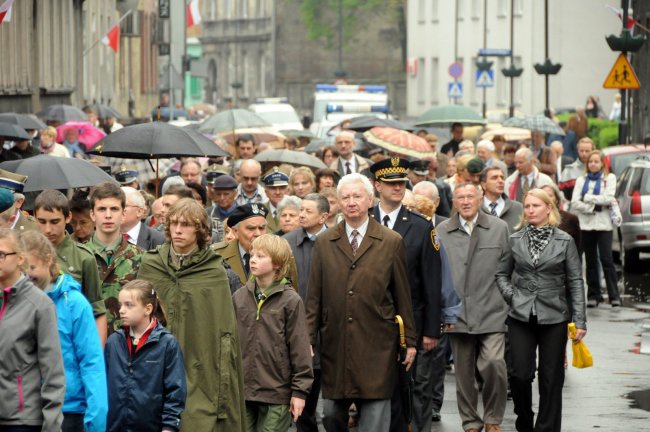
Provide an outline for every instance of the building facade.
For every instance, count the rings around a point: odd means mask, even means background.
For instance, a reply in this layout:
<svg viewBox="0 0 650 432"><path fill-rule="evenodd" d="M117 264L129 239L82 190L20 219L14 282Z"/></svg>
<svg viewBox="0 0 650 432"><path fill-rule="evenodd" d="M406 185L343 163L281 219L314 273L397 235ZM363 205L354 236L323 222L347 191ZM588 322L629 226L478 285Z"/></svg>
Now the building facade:
<svg viewBox="0 0 650 432"><path fill-rule="evenodd" d="M336 46L328 48L323 41L308 40L308 33L300 14L300 3L292 0L201 0L201 8L203 21L200 39L203 49L203 56L208 65L208 77L205 84L206 101L215 104L221 109L231 106L245 107L259 97L286 96L301 115L311 115L314 91L316 83L333 83L338 66L338 53ZM388 5L367 12L369 20L361 19L342 51L342 63L349 84L383 84L388 86L393 112L398 115L404 114L406 108L403 51L401 47L399 16Z"/></svg>
<svg viewBox="0 0 650 432"><path fill-rule="evenodd" d="M409 116L416 117L432 106L457 102L448 95L452 78L447 69L457 60L463 67L463 72L458 80L462 85L462 96L457 103L473 107L481 112L483 90L476 85L477 75L476 63L479 48L511 49L510 29L511 3L513 3L514 34L513 59L515 65L524 69L523 74L514 80L514 102L516 109L526 114L541 113L545 107L545 93L544 76L535 73L533 65L545 61L544 1L510 0L417 0L408 2L407 19L408 37L407 110ZM565 1L561 0L549 0L549 56L553 63L563 64L559 74L549 77L550 108L573 108L584 104L589 95L598 96L607 114L616 90L604 90L602 85L617 56L611 52L604 39L605 34L620 32L621 21L598 0ZM500 70L510 66L510 57L489 57L494 63L493 87L486 89L487 110L507 109L510 104L510 83Z"/></svg>
<svg viewBox="0 0 650 432"><path fill-rule="evenodd" d="M157 49L155 45L156 13L156 0L40 0L36 2L18 1L13 4L11 21L0 25L0 72L0 112L36 112L52 104L65 103L80 107L95 102L113 106L126 116L144 117L158 99L157 78ZM131 16L122 23L120 46L117 54L99 42L129 6L133 8Z"/></svg>

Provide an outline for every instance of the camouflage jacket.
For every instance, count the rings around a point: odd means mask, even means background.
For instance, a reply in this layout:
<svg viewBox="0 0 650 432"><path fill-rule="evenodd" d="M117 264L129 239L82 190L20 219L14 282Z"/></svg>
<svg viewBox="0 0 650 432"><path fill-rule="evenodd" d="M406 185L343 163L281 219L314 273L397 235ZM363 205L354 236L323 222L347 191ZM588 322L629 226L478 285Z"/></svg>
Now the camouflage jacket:
<svg viewBox="0 0 650 432"><path fill-rule="evenodd" d="M105 245L99 242L95 234L85 245L89 249L94 253L97 264L97 268L102 286L102 295L107 309L108 333L109 335L120 327L118 295L123 285L130 281L135 280L144 250L137 246L130 243L122 238L113 245Z"/></svg>

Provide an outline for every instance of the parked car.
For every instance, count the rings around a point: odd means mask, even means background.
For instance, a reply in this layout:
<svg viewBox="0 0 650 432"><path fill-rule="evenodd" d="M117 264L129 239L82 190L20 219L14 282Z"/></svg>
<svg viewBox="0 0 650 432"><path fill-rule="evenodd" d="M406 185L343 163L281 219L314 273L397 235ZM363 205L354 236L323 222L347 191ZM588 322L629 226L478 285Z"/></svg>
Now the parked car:
<svg viewBox="0 0 650 432"><path fill-rule="evenodd" d="M616 192L616 197L620 207L622 216L622 223L620 227L614 230L613 250L618 252L624 270L631 270L639 264L639 252L650 252L650 156L641 156L631 162L624 168L618 180Z"/></svg>
<svg viewBox="0 0 650 432"><path fill-rule="evenodd" d="M614 173L618 179L619 179L624 169L633 161L641 155L646 154L650 155L650 146L645 146L642 144L631 144L627 145L616 145L605 148L602 150L605 157L605 162L610 172Z"/></svg>

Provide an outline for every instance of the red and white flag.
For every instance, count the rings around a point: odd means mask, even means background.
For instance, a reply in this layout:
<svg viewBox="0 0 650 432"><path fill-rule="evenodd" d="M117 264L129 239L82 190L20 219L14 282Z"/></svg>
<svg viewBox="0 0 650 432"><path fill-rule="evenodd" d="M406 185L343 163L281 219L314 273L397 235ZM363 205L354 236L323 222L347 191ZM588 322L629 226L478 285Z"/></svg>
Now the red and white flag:
<svg viewBox="0 0 650 432"><path fill-rule="evenodd" d="M202 20L199 9L199 0L190 0L186 7L186 26L191 27L200 24L201 20Z"/></svg>
<svg viewBox="0 0 650 432"><path fill-rule="evenodd" d="M606 5L606 7L612 11L614 13L622 20L623 18L623 10L610 5ZM636 21L633 17L629 16L628 17L626 27L628 30L632 31L636 22Z"/></svg>
<svg viewBox="0 0 650 432"><path fill-rule="evenodd" d="M120 30L119 23L113 26L109 31L101 40L101 42L112 49L116 54L119 48Z"/></svg>
<svg viewBox="0 0 650 432"><path fill-rule="evenodd" d="M10 22L12 13L12 7L14 0L7 0L1 5L0 6L0 24L4 23L5 22Z"/></svg>

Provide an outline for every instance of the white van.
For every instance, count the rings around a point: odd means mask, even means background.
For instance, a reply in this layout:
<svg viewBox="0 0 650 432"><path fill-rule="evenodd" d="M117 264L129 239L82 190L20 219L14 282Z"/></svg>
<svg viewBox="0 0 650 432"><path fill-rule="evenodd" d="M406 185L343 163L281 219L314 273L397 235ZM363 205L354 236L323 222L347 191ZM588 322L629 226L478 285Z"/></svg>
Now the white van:
<svg viewBox="0 0 650 432"><path fill-rule="evenodd" d="M288 98L285 97L281 98L257 98L254 104L249 105L248 109L264 119L272 125L272 129L278 132L292 129L299 130L303 130L304 128L296 111L288 102Z"/></svg>

